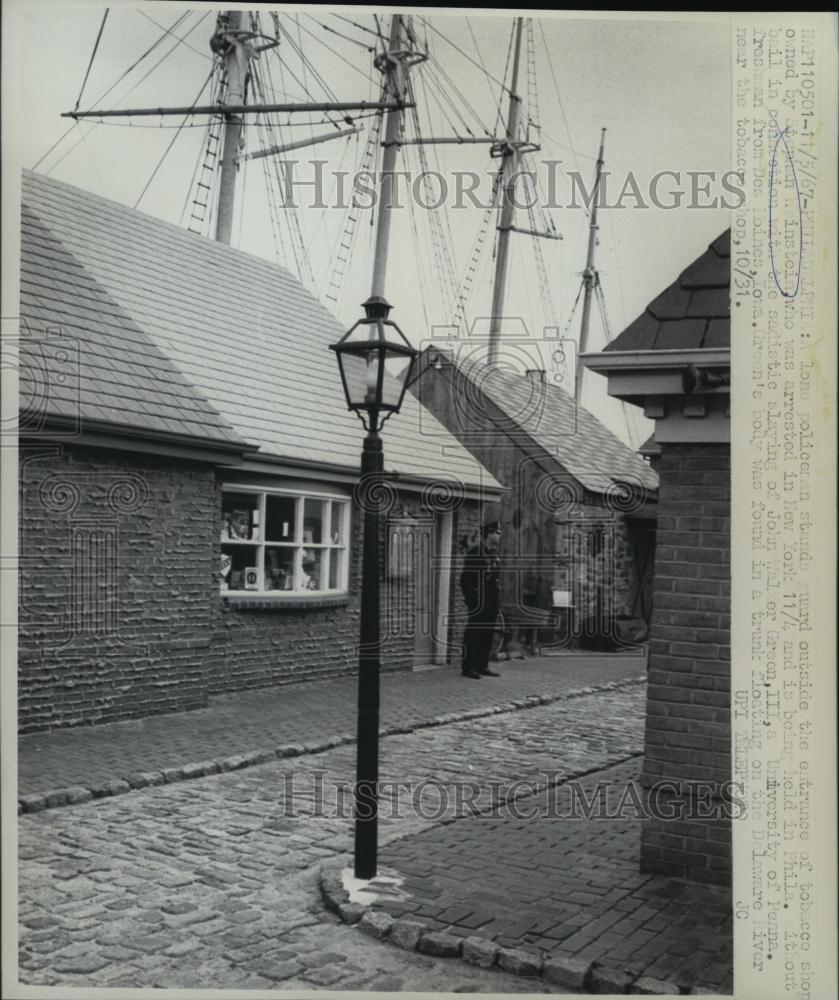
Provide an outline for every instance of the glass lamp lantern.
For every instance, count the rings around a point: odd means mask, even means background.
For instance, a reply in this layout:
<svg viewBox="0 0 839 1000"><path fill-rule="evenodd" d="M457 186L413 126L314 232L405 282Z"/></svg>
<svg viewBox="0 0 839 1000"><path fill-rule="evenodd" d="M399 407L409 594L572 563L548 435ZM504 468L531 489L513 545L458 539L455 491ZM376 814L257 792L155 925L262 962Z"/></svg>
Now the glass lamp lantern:
<svg viewBox="0 0 839 1000"><path fill-rule="evenodd" d="M395 322L387 318L392 306L382 297L374 295L364 303L365 317L356 322L338 343L329 348L336 352L348 409L357 413L368 430L376 431L391 414L400 410L418 353L407 340ZM408 362L408 366L401 380L386 372L388 362L395 359Z"/></svg>

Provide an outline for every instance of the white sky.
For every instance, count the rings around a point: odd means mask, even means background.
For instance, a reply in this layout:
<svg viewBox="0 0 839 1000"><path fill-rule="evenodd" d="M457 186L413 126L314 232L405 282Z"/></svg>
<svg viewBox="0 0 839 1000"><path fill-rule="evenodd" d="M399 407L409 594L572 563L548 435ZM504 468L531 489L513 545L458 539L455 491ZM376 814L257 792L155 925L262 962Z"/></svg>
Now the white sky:
<svg viewBox="0 0 839 1000"><path fill-rule="evenodd" d="M612 173L612 199L631 170L646 198L649 180L660 170L687 172L730 169L730 52L728 18L708 15L557 17L542 13L533 26L533 72L529 79L527 49L523 54L519 93L537 93L543 158L560 160L558 198L565 205L571 186L562 171L579 169L590 186L601 128L606 126L606 169ZM59 115L74 108L106 6L18 2L4 4L4 126L13 141L4 143L4 171L34 166L73 123ZM113 3L80 105L85 110L163 33L153 22L169 27L188 9L176 32L189 37L145 79L141 79L175 43L163 43L95 107L189 106L211 69L209 44L217 8L159 3L141 7ZM613 333L617 334L728 225L729 211L709 208L639 209L629 197L624 208L601 210L597 260ZM431 32L415 19L418 34L427 34L435 64L414 71L423 132L450 135L456 119L441 89L461 108L461 100L441 78L445 71L478 117L492 129L500 89L435 32L440 31L498 80L503 72L514 11L469 12L469 19L435 10L428 15ZM156 117L76 127L37 168L43 173L133 206L175 133ZM396 213L386 291L401 329L417 345L429 336L429 326L447 321L430 254L428 213L417 213L419 244L413 238L410 211ZM268 9L280 10L285 27L303 43L307 57L341 101L374 98L372 55L361 46L327 32L303 13L296 22L291 10L308 10L319 22L356 39L375 41L375 37L329 15L326 8L263 8L263 29L274 32ZM368 295L372 263L370 213L362 213L352 259L336 304L325 299L333 256L345 218L344 209L302 209L299 215L315 275L315 291L347 327L361 315L359 305ZM565 331L584 265L588 219L583 209L561 207L550 212L563 241L540 241L559 326ZM177 224L187 197L204 130L183 130L138 206L142 210ZM250 161L240 184L233 245L271 260L277 259L263 177L263 161ZM531 238L513 234L511 268L505 315L522 317L537 339L544 321ZM326 173L353 169L364 147L370 117L361 136L294 151L299 177L306 180L308 158L327 160ZM497 165L484 145L427 147L429 166L439 169L453 187L452 170L491 172ZM452 209L448 213L458 278L463 272L482 219L479 208ZM317 101L325 95L285 38L278 52L286 62L286 100L303 98L304 85ZM605 379L589 374L585 403L625 438L621 408L605 397ZM489 314L490 255L484 252L470 305L473 318ZM361 8L330 8L367 27L374 27L372 14ZM595 308L589 349L598 350L606 340ZM274 85L282 90L276 51L262 55L260 67L271 65ZM283 141L330 130L322 125L285 130ZM402 154L401 168L420 169L415 148ZM256 129L249 129L247 150L258 149ZM578 336L579 306L567 335ZM519 213L515 224L529 228L527 213ZM288 213L279 212L280 225L294 225ZM652 425L640 420L637 428L645 437ZM478 189L486 197L489 180Z"/></svg>

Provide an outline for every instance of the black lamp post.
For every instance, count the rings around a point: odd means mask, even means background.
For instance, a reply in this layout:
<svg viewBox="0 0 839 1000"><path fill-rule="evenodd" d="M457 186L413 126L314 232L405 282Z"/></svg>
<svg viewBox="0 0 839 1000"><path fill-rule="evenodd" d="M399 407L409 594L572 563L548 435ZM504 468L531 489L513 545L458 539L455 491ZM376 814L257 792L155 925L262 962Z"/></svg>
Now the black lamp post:
<svg viewBox="0 0 839 1000"><path fill-rule="evenodd" d="M358 321L332 349L336 352L348 408L358 415L367 431L362 452L360 497L364 512L364 523L359 665L355 815L354 873L357 878L372 879L377 872L377 818L380 648L380 515L377 504L383 473L383 452L379 432L385 420L400 409L418 352L408 342L397 325L387 317L392 307L382 296L373 296L364 303L366 317ZM390 358L409 362L402 381L387 373L385 364Z"/></svg>

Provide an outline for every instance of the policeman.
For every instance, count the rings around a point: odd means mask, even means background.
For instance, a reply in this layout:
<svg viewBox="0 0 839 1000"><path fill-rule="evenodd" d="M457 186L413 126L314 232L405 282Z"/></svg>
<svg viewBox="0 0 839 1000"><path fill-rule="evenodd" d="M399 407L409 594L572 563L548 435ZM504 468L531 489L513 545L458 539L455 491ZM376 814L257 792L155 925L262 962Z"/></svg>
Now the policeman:
<svg viewBox="0 0 839 1000"><path fill-rule="evenodd" d="M489 668L489 656L500 603L500 562L497 553L501 538L501 530L498 521L490 521L483 526L481 541L467 551L460 579L461 590L466 604L468 615L463 641L462 676L472 679L500 675Z"/></svg>

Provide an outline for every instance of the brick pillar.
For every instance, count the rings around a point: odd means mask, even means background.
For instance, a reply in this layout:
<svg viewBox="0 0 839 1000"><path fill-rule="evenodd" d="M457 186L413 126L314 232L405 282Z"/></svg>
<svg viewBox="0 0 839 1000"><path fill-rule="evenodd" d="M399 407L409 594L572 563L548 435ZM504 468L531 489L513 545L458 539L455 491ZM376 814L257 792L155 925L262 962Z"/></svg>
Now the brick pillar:
<svg viewBox="0 0 839 1000"><path fill-rule="evenodd" d="M730 448L728 444L694 443L662 444L653 612L651 624L643 783L650 792L653 817L642 823L641 870L727 885L731 875L731 814L737 810L724 797L730 777Z"/></svg>

